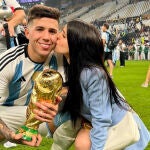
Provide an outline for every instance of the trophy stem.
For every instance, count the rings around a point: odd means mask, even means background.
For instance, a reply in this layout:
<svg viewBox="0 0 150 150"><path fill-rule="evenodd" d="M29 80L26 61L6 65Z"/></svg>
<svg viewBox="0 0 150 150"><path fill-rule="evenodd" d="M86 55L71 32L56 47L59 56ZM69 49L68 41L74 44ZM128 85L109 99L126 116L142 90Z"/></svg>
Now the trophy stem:
<svg viewBox="0 0 150 150"><path fill-rule="evenodd" d="M32 139L32 135L37 135L38 134L38 130L29 128L27 126L23 125L22 127L21 125L20 132L18 129L17 133L22 133L23 135L22 139L27 141L31 141Z"/></svg>

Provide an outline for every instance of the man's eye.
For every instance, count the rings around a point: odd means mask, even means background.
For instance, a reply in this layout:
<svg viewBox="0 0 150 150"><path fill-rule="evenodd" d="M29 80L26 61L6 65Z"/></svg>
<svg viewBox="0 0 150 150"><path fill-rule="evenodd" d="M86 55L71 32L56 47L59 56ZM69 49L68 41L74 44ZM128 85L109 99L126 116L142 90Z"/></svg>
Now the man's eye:
<svg viewBox="0 0 150 150"><path fill-rule="evenodd" d="M42 31L43 29L42 28L38 28L37 31Z"/></svg>
<svg viewBox="0 0 150 150"><path fill-rule="evenodd" d="M57 30L49 30L49 33L53 34L57 34Z"/></svg>
<svg viewBox="0 0 150 150"><path fill-rule="evenodd" d="M50 31L50 33L55 34L58 32L52 31Z"/></svg>

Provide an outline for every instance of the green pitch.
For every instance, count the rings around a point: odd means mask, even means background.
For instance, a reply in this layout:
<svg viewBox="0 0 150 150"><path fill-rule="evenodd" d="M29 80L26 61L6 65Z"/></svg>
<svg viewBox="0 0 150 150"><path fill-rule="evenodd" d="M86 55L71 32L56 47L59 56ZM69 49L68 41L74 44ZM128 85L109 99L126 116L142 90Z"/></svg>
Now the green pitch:
<svg viewBox="0 0 150 150"><path fill-rule="evenodd" d="M150 131L150 86L147 88L142 88L141 85L145 79L146 74L150 61L126 61L126 67L123 68L119 67L119 62L117 62L117 64L115 68L114 67L114 72L113 79L115 83L118 88L122 93L130 104L139 115L142 119ZM18 145L17 147L11 148L9 149L14 150L50 150L51 145L52 143L52 139L43 138L43 140L41 144L41 146L34 148L28 146ZM5 149L1 143L0 148L0 150L6 150L6 147ZM150 150L150 143L149 145L146 149L146 150ZM73 147L68 150L74 150L74 148Z"/></svg>

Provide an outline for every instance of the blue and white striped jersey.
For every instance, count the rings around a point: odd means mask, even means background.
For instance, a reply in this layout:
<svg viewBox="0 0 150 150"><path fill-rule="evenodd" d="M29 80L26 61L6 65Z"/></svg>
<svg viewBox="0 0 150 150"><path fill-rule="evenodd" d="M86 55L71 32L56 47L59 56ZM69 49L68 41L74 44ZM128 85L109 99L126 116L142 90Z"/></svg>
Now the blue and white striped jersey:
<svg viewBox="0 0 150 150"><path fill-rule="evenodd" d="M8 106L19 105L28 105L30 99L30 95L32 90L33 84L32 75L37 71L41 71L44 69L49 68L57 70L61 73L64 78L64 73L63 69L62 56L52 53L48 58L45 63L36 63L31 60L28 55L27 50L27 46L28 45L24 44L19 46L11 48L0 55L0 105Z"/></svg>
<svg viewBox="0 0 150 150"><path fill-rule="evenodd" d="M110 52L110 50L107 46L107 45L109 38L109 33L105 32L100 33L102 34L102 40L103 38L106 42L104 48L105 53L106 52Z"/></svg>

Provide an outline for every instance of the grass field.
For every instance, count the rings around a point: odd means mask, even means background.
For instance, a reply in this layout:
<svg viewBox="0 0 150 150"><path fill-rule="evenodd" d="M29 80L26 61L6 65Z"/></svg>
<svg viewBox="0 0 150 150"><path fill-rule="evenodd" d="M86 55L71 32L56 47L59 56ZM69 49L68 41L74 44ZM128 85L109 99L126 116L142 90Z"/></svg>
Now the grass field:
<svg viewBox="0 0 150 150"><path fill-rule="evenodd" d="M114 70L114 72L113 79L116 85L134 109L139 115L141 117L145 124L148 128L150 131L150 86L147 88L142 88L141 85L145 78L148 67L150 63L149 61L126 61L126 67L122 68L119 67L119 62L117 62L117 64ZM43 140L41 144L42 145L37 148L34 148L26 146L18 145L17 147L11 148L9 149L14 150L50 150L50 147L52 143L52 139L49 139L43 138ZM0 145L0 150L6 150L6 148L3 148L3 145ZM146 149L146 150L150 150L150 143L149 145ZM70 150L74 150L73 146Z"/></svg>

